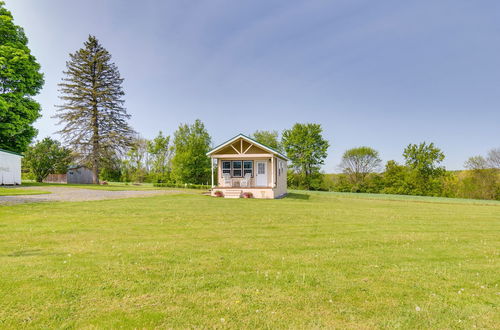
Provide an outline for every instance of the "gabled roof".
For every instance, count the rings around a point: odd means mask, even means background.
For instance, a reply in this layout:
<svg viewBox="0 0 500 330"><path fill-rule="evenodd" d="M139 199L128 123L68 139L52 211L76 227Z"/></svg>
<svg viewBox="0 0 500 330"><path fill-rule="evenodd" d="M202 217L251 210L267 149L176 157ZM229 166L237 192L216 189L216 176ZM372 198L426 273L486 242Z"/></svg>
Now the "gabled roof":
<svg viewBox="0 0 500 330"><path fill-rule="evenodd" d="M3 149L0 148L0 152L3 152L13 154L19 156L24 157L22 154L15 152Z"/></svg>
<svg viewBox="0 0 500 330"><path fill-rule="evenodd" d="M241 133L214 148L207 153L206 152L207 157L214 153L231 144L241 138L242 139L263 149L270 152L271 153L276 155L285 160L289 161L289 158L284 155L278 151L259 142Z"/></svg>

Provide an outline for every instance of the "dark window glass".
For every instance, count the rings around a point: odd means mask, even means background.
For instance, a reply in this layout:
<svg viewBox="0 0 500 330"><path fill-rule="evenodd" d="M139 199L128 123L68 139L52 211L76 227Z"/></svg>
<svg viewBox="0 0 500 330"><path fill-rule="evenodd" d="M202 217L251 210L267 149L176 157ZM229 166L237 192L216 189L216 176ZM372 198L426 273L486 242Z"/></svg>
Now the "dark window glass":
<svg viewBox="0 0 500 330"><path fill-rule="evenodd" d="M253 161L244 161L243 164L243 168L244 168L243 172L243 176L245 176L245 174L250 173L252 177L253 175Z"/></svg>
<svg viewBox="0 0 500 330"><path fill-rule="evenodd" d="M230 174L231 172L231 162L229 161L223 161L222 164L222 173L225 174Z"/></svg>
<svg viewBox="0 0 500 330"><path fill-rule="evenodd" d="M232 161L232 176L235 177L242 177L242 161Z"/></svg>

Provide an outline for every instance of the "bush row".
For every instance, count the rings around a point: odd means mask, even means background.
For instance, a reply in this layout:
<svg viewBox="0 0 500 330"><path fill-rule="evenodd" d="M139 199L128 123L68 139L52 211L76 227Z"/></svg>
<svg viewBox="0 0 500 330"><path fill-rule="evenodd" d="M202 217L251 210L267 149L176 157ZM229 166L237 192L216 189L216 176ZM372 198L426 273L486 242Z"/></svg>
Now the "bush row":
<svg viewBox="0 0 500 330"><path fill-rule="evenodd" d="M199 189L210 189L211 187L210 185L192 184L184 184L164 183L154 183L153 186L155 187L159 187L178 188Z"/></svg>

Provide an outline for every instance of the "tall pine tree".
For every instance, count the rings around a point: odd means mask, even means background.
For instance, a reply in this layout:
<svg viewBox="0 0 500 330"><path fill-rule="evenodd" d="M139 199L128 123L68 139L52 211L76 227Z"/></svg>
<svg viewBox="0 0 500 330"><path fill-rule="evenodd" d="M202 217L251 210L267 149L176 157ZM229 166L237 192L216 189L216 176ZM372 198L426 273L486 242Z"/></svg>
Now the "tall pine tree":
<svg viewBox="0 0 500 330"><path fill-rule="evenodd" d="M130 116L124 107L124 92L122 88L123 81L117 67L111 60L111 55L99 42L94 36L89 36L82 49L70 55L70 60L66 64L67 70L63 72L65 76L59 85L63 104L58 107L58 112L56 116L64 126L59 132L63 137L66 143L73 147L81 156L82 161L91 165L94 175L94 183L99 183L99 172L102 159L123 151L130 143L134 132L127 122Z"/></svg>
<svg viewBox="0 0 500 330"><path fill-rule="evenodd" d="M43 75L40 71L40 67L27 45L28 41L22 28L14 24L12 15L4 6L4 2L0 0L0 148L16 152L23 152L27 149L33 138L38 133L32 124L40 115L41 106L31 98L38 94L44 84Z"/></svg>

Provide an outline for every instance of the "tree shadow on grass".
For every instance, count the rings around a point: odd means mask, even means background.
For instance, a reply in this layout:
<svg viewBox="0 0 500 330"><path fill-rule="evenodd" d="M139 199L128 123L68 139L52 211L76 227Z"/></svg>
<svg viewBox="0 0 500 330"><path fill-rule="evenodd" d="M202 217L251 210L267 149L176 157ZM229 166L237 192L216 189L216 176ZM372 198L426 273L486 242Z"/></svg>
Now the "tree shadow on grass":
<svg viewBox="0 0 500 330"><path fill-rule="evenodd" d="M12 257L33 256L40 255L42 254L42 250L40 249L34 249L30 250L23 250L12 252L13 253L6 255Z"/></svg>
<svg viewBox="0 0 500 330"><path fill-rule="evenodd" d="M311 195L306 194L296 193L288 193L285 198L288 199L306 200L309 200L310 196Z"/></svg>

